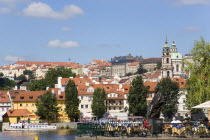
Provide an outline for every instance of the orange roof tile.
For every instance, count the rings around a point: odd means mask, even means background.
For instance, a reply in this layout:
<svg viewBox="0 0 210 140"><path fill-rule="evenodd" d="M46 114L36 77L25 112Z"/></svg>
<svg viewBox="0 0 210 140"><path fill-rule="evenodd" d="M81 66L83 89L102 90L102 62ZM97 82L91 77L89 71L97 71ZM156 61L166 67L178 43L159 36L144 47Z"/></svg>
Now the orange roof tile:
<svg viewBox="0 0 210 140"><path fill-rule="evenodd" d="M139 62L132 62L132 63L128 65L130 66L135 66L139 65Z"/></svg>
<svg viewBox="0 0 210 140"><path fill-rule="evenodd" d="M144 83L144 86L148 86L149 88L150 93L151 92L155 92L155 89L157 85L157 82L153 82L147 81Z"/></svg>
<svg viewBox="0 0 210 140"><path fill-rule="evenodd" d="M186 88L186 79L182 78L172 78L172 81L176 82L177 84L178 82L179 88Z"/></svg>
<svg viewBox="0 0 210 140"><path fill-rule="evenodd" d="M0 91L0 102L2 103L6 103L10 102L10 100L7 94L7 91Z"/></svg>
<svg viewBox="0 0 210 140"><path fill-rule="evenodd" d="M14 102L35 102L37 98L46 93L46 91L20 91L19 94L18 93L13 101Z"/></svg>
<svg viewBox="0 0 210 140"><path fill-rule="evenodd" d="M11 117L15 117L28 116L29 114L33 114L31 112L26 109L11 109L7 111L3 116L4 117L8 117L6 116Z"/></svg>

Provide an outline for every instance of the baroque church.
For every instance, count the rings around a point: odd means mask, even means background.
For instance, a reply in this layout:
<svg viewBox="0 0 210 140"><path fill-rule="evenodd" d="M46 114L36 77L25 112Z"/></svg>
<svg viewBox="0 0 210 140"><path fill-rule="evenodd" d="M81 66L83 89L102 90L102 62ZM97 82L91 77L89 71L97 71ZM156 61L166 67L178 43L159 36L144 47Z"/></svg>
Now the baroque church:
<svg viewBox="0 0 210 140"><path fill-rule="evenodd" d="M177 78L182 76L183 72L182 67L183 56L179 53L178 53L175 42L173 41L172 45L170 46L169 47L168 42L166 38L165 44L162 51L162 62L161 77L164 78L168 77L172 78L173 77L177 77Z"/></svg>

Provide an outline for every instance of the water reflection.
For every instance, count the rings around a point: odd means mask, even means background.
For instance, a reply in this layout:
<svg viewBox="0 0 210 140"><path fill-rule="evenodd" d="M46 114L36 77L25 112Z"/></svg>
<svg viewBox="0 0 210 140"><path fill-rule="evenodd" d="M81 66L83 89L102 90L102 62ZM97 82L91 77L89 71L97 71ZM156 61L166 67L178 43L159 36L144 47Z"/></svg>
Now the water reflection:
<svg viewBox="0 0 210 140"><path fill-rule="evenodd" d="M56 131L23 131L17 132L19 131L15 132L0 132L0 140L34 140L35 135L36 136L39 136L39 139L42 140L74 140L75 138L75 131L69 130L58 130Z"/></svg>

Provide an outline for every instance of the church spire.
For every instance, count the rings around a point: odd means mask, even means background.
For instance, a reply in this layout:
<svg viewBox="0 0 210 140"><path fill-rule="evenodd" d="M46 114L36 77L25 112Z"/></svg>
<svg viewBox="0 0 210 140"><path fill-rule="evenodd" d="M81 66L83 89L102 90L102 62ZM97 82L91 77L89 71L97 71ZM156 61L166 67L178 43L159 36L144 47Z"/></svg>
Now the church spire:
<svg viewBox="0 0 210 140"><path fill-rule="evenodd" d="M164 47L170 47L168 46L167 35L166 37L165 43Z"/></svg>

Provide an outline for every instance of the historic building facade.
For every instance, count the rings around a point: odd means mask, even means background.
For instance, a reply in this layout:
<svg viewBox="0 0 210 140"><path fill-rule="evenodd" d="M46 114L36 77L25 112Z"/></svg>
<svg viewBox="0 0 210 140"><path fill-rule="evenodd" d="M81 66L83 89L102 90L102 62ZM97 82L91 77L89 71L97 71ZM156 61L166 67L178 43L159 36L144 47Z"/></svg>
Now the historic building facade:
<svg viewBox="0 0 210 140"><path fill-rule="evenodd" d="M161 75L163 78L168 77L172 78L173 77L181 77L183 71L182 70L182 64L183 56L179 53L178 53L175 42L173 41L171 48L168 44L168 42L166 39L165 44L162 51L162 64Z"/></svg>

